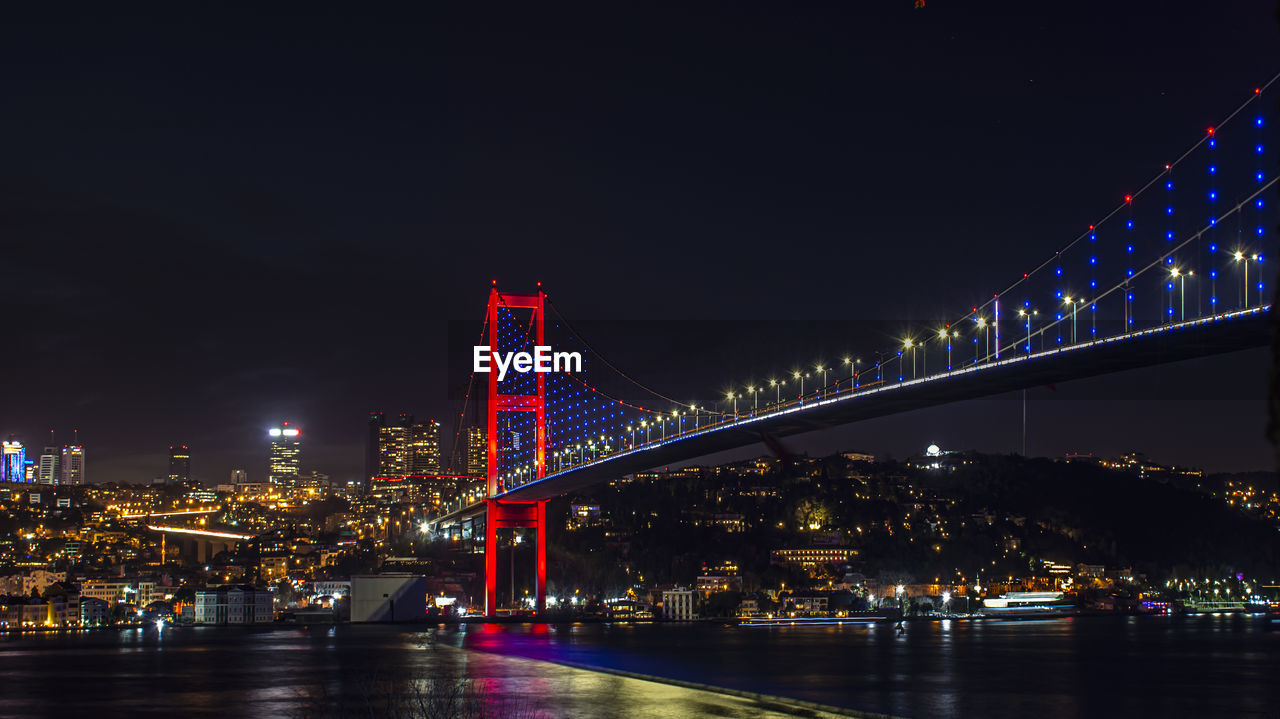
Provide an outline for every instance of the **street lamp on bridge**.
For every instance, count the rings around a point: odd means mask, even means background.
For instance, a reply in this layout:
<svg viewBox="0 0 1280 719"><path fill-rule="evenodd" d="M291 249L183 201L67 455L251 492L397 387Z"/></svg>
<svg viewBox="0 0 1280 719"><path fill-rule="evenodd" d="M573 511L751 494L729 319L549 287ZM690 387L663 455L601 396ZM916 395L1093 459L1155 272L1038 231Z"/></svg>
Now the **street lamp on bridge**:
<svg viewBox="0 0 1280 719"><path fill-rule="evenodd" d="M1248 297L1249 281L1248 265L1249 261L1260 262L1261 258L1258 254L1247 255L1243 252L1238 250L1233 255L1233 259L1238 263L1243 263L1243 285L1242 308L1247 308L1249 305ZM1261 293L1259 293L1259 300L1261 300Z"/></svg>
<svg viewBox="0 0 1280 719"><path fill-rule="evenodd" d="M1068 296L1064 298L1064 303L1071 305L1072 310L1071 314L1072 320L1072 326L1071 341L1073 345L1077 342L1077 330L1076 326L1077 318L1077 306L1082 300L1078 298L1073 299L1072 297Z"/></svg>
<svg viewBox="0 0 1280 719"><path fill-rule="evenodd" d="M1025 318L1025 324L1027 335L1026 351L1029 355L1032 351L1031 338L1031 330L1032 318L1038 315L1038 310L1027 307L1019 309L1018 315Z"/></svg>
<svg viewBox="0 0 1280 719"><path fill-rule="evenodd" d="M858 377L859 373L856 365L860 363L860 359L846 357L843 362L848 365L849 365L851 373L851 383L850 390L852 390L858 386Z"/></svg>
<svg viewBox="0 0 1280 719"><path fill-rule="evenodd" d="M1180 299L1179 303L1180 321L1185 322L1185 282L1187 277L1195 275L1193 270L1185 273L1181 272L1179 268L1174 267L1170 269L1170 276L1179 282L1179 291Z"/></svg>

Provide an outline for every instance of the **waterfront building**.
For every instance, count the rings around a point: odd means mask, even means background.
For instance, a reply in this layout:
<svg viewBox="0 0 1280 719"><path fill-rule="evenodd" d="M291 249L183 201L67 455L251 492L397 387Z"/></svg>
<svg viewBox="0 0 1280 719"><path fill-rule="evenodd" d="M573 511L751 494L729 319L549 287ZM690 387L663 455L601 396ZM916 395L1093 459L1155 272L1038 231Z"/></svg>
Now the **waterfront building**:
<svg viewBox="0 0 1280 719"><path fill-rule="evenodd" d="M667 620L684 621L695 619L695 592L684 588L676 588L662 591L662 617Z"/></svg>
<svg viewBox="0 0 1280 719"><path fill-rule="evenodd" d="M81 596L103 600L111 605L119 603L132 603L139 607L144 607L161 598L156 583L152 581L108 580L90 580L82 583L81 590Z"/></svg>
<svg viewBox="0 0 1280 719"><path fill-rule="evenodd" d="M307 582L307 588L313 600L319 600L323 598L328 598L334 600L350 598L351 592L351 581L347 580L323 580Z"/></svg>
<svg viewBox="0 0 1280 719"><path fill-rule="evenodd" d="M273 599L270 591L247 585L229 585L212 589L200 590L195 593L195 623L205 625L246 625L271 623L274 619Z"/></svg>
<svg viewBox="0 0 1280 719"><path fill-rule="evenodd" d="M96 598L80 596L80 624L84 627L104 626L109 622L110 614L110 605L105 601Z"/></svg>
<svg viewBox="0 0 1280 719"><path fill-rule="evenodd" d="M830 604L830 593L825 591L807 590L794 593L789 597L788 601L794 611L801 616L824 616L829 612Z"/></svg>

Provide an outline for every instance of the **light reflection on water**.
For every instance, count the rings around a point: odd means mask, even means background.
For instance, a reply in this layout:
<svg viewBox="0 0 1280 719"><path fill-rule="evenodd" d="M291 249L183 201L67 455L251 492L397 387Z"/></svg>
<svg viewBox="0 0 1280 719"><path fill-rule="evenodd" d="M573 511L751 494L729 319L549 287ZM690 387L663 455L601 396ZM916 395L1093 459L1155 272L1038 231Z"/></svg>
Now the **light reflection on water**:
<svg viewBox="0 0 1280 719"><path fill-rule="evenodd" d="M392 626L286 627L258 629L168 627L161 634L153 629L0 638L1 715L171 713L180 706L186 715L288 716L305 693L321 689L336 697L360 691L370 675L463 673L495 700L515 698L538 709L537 716L770 716L747 701L633 680L565 665L595 667L682 680L903 716L1063 717L1131 713L1166 716L1275 715L1280 700L1280 627L1250 616L1184 618L1082 618L1059 620L979 622L953 621L909 623L901 636L891 624L808 627L733 627L711 624L472 625L429 633L445 648L426 649L428 632Z"/></svg>
<svg viewBox="0 0 1280 719"><path fill-rule="evenodd" d="M528 636L521 627L490 627L453 638L467 648L681 679L902 716L1067 717L1126 711L1172 716L1253 713L1274 717L1280 703L1280 627L1253 616L1181 617L1092 617L1014 621L961 621L909 623L900 637L892 624L807 627L783 626L733 628L703 624L612 626L585 625L556 629L541 637Z"/></svg>

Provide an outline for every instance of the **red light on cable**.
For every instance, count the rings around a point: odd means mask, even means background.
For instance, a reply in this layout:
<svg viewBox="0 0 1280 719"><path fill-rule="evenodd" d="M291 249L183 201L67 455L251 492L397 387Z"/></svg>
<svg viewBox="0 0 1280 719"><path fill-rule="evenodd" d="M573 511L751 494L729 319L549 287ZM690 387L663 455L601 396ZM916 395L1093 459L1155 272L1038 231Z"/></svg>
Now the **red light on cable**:
<svg viewBox="0 0 1280 719"><path fill-rule="evenodd" d="M1215 132L1215 128L1211 127L1209 127L1207 132L1209 136L1213 136Z"/></svg>
<svg viewBox="0 0 1280 719"><path fill-rule="evenodd" d="M1132 195L1125 195L1124 199L1125 203L1131 203L1133 198L1132 199Z"/></svg>

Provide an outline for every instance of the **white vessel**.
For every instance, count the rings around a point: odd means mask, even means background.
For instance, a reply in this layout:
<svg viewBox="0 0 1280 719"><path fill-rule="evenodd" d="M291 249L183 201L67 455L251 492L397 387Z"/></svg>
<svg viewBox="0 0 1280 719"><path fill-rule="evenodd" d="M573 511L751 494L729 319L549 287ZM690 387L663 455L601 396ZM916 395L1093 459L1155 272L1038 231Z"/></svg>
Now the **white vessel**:
<svg viewBox="0 0 1280 719"><path fill-rule="evenodd" d="M1062 592L1014 592L1003 595L998 598L988 598L984 600L981 614L988 616L1011 616L1024 617L1047 616L1061 616L1075 613L1075 607Z"/></svg>

